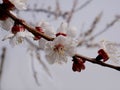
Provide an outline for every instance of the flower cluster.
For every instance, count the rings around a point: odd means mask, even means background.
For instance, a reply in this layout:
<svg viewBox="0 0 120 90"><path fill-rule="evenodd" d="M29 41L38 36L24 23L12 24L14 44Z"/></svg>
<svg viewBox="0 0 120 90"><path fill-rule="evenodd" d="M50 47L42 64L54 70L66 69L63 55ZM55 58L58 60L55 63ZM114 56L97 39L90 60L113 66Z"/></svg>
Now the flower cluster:
<svg viewBox="0 0 120 90"><path fill-rule="evenodd" d="M23 41L25 37L32 37L33 39L34 35L33 34L27 31L25 31L25 28L21 25L15 23L11 30L11 33L7 35L3 38L3 41L7 39L10 39L10 43L13 47L14 46L17 44L22 43L22 41Z"/></svg>
<svg viewBox="0 0 120 90"><path fill-rule="evenodd" d="M100 50L98 52L99 55L96 57L96 60L100 60L103 59L103 62L107 61L109 59L116 63L118 63L120 58L120 52L117 48L115 43L108 41L103 40L103 42L102 40L100 46L101 46Z"/></svg>
<svg viewBox="0 0 120 90"><path fill-rule="evenodd" d="M34 29L23 23L21 22L26 22L17 18L16 20L16 13L15 15L12 11L16 8L17 9L21 10L26 9L26 0L3 0L3 2L4 3L0 4L0 27L7 31L10 31L10 34L6 35L3 39L3 41L7 39L9 39L11 45L14 46L21 43L26 37L30 37L34 40L39 42L39 48L42 48L40 49L45 50L45 56L49 64L53 64L55 63L62 64L67 62L68 58L73 58L73 64L72 69L75 73L76 71L80 72L85 69L85 61L88 60L89 62L89 58L87 59L80 57L78 57L74 54L76 54L76 48L78 44L78 42L75 38L77 33L77 29L74 27L70 27L67 23L63 22L60 25L56 31L54 29L51 24L45 21L41 21ZM91 60L90 61L90 62L94 61L94 63L101 64L99 61L106 62L108 59L113 60L115 61L113 62L118 62L120 58L120 53L117 48L116 48L114 43L107 41L102 41L101 43L101 47L98 51L98 55L95 59ZM52 38L54 38L50 41L48 41L40 36L42 36L43 33L43 36L48 35L45 37L49 36ZM30 32L25 29L25 27L29 29L30 31ZM11 18L12 17L12 19L8 17L9 14ZM14 17L14 21L12 20ZM12 12L12 15L11 14Z"/></svg>
<svg viewBox="0 0 120 90"><path fill-rule="evenodd" d="M39 42L40 47L44 49L46 53L46 56L47 60L50 64L54 64L56 62L60 64L64 63L62 62L67 62L67 58L70 56L71 58L76 52L76 48L75 50L77 43L78 42L74 40L75 34L75 32L74 33L70 33L71 31L75 31L76 29L71 27L68 27L67 23L61 23L61 24L57 30L55 34L55 32L53 27L48 23L43 21L44 22L40 22L39 26L44 29L43 30L43 31L45 34L55 38L53 41L47 41L44 39L40 39Z"/></svg>
<svg viewBox="0 0 120 90"><path fill-rule="evenodd" d="M16 8L20 10L26 9L26 3L25 5L26 1L27 0L3 0L3 2L0 6L1 7L5 10L3 11L8 11L12 13L13 15L13 12L12 11ZM4 12L0 11L0 18L1 22L0 20L0 25L3 29L8 31L8 29L9 31L14 23L14 21L7 16ZM15 14L14 14L15 16L17 15Z"/></svg>
<svg viewBox="0 0 120 90"><path fill-rule="evenodd" d="M10 39L10 43L13 47L14 46L17 44L22 43L22 41L23 41L25 37L32 37L33 39L34 35L33 34L25 30L24 26L20 25L19 23L15 21L15 23L13 20L7 16L5 12L9 12L13 14L15 16L18 16L14 13L13 12L13 10L16 8L20 10L26 9L26 3L25 5L26 1L27 0L3 0L3 2L0 6L0 7L4 9L4 11L0 11L1 15L0 13L0 21L1 19L0 23L0 27L1 27L5 30L10 31L10 34L6 35L3 39L3 41L7 39Z"/></svg>

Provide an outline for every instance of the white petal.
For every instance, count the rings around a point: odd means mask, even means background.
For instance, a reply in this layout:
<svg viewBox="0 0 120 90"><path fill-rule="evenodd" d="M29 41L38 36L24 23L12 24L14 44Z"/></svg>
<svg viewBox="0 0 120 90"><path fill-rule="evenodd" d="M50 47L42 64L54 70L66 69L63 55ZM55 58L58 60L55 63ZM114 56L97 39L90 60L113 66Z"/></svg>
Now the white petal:
<svg viewBox="0 0 120 90"><path fill-rule="evenodd" d="M44 20L41 20L38 24L38 26L42 27L50 25L49 23Z"/></svg>
<svg viewBox="0 0 120 90"><path fill-rule="evenodd" d="M67 29L68 25L66 22L62 22L58 29L57 28L57 33L61 32L66 34L67 33Z"/></svg>
<svg viewBox="0 0 120 90"><path fill-rule="evenodd" d="M48 41L43 38L42 37L39 41L39 47L40 49L44 49L45 47L45 43Z"/></svg>
<svg viewBox="0 0 120 90"><path fill-rule="evenodd" d="M56 59L55 55L49 56L50 55L46 55L47 62L50 64L54 64L55 62L55 57Z"/></svg>
<svg viewBox="0 0 120 90"><path fill-rule="evenodd" d="M77 28L75 27L70 27L67 32L67 35L73 38L74 37L76 36L77 32Z"/></svg>
<svg viewBox="0 0 120 90"><path fill-rule="evenodd" d="M10 39L14 37L14 34L11 33L7 35L1 40L3 41L7 39Z"/></svg>
<svg viewBox="0 0 120 90"><path fill-rule="evenodd" d="M55 38L53 43L57 45L58 44L66 45L64 44L67 43L67 37L65 37L61 35Z"/></svg>
<svg viewBox="0 0 120 90"><path fill-rule="evenodd" d="M10 0L11 3L14 4L17 9L22 10L26 9L26 4L25 4L27 0Z"/></svg>
<svg viewBox="0 0 120 90"><path fill-rule="evenodd" d="M9 31L12 27L14 23L14 22L11 18L7 18L6 20L0 22L2 24L0 26L5 30Z"/></svg>
<svg viewBox="0 0 120 90"><path fill-rule="evenodd" d="M37 25L40 26L42 28L46 35L48 35L52 37L55 37L55 31L53 27L47 22L43 20Z"/></svg>

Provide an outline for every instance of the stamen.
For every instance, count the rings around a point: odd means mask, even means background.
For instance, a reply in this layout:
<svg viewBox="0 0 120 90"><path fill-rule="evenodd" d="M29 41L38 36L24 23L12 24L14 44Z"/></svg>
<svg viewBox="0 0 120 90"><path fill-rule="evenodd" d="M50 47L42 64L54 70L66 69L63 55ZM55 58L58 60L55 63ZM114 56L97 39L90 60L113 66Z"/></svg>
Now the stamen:
<svg viewBox="0 0 120 90"><path fill-rule="evenodd" d="M64 50L65 50L64 46L60 44L56 45L55 44L54 51L60 53L58 54L62 55L64 54Z"/></svg>

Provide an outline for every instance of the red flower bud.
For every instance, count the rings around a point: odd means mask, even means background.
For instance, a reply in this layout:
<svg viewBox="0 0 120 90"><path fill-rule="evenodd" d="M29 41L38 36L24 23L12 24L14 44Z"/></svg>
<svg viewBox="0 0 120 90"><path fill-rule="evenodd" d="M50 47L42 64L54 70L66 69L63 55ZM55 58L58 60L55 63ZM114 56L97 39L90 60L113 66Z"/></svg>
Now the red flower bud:
<svg viewBox="0 0 120 90"><path fill-rule="evenodd" d="M84 59L74 57L72 61L73 61L73 63L72 70L75 71L82 72L80 71L85 69L85 64L84 66L85 60L82 60Z"/></svg>
<svg viewBox="0 0 120 90"><path fill-rule="evenodd" d="M18 32L25 31L25 28L21 25L14 25L12 28L12 33L15 34Z"/></svg>
<svg viewBox="0 0 120 90"><path fill-rule="evenodd" d="M63 36L67 36L67 34L60 32L56 34L56 37L62 35Z"/></svg>
<svg viewBox="0 0 120 90"><path fill-rule="evenodd" d="M108 54L102 49L101 48L98 52L99 55L96 57L96 60L100 60L103 59L103 62L107 61L109 58Z"/></svg>
<svg viewBox="0 0 120 90"><path fill-rule="evenodd" d="M41 27L35 27L38 32L44 33ZM34 40L38 40L42 38L41 37L40 35L35 35Z"/></svg>

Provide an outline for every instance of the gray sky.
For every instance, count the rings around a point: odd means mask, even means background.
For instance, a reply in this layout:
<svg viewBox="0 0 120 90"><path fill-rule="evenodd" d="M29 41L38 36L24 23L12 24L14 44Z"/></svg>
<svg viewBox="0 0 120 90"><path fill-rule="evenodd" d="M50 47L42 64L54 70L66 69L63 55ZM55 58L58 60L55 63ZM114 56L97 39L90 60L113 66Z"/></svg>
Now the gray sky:
<svg viewBox="0 0 120 90"><path fill-rule="evenodd" d="M53 76L53 78L48 77L42 69L41 67L36 60L34 62L36 66L36 69L38 73L39 82L41 83L41 86L37 86L32 75L31 66L31 60L28 54L27 49L27 44L25 43L21 45L14 47L14 48L10 46L8 41L2 42L0 39L0 48L4 45L8 47L7 55L3 74L2 85L3 90L120 90L120 72L117 71L109 68L103 67L86 62L86 69L80 73L76 72L73 72L71 69L72 65L72 61L70 60L69 59L67 64L60 65L56 64L51 66L50 64L49 66L50 70ZM89 5L79 12L75 14L72 20L71 25L74 25L81 30L83 23L84 25L83 31L89 28L91 23L96 15L98 15L102 10L103 12L103 17L101 21L96 29L95 33L103 29L107 23L108 23L115 18L113 17L120 14L120 0L94 0ZM100 40L105 39L112 41L119 42L120 44L120 22L116 23L113 27L103 34L97 38L96 37L95 42L99 42ZM94 57L97 55L97 49L88 49L84 47L80 47L78 51L79 53L87 56ZM59 0L61 4L62 9L64 10L68 10L72 4L72 0ZM53 5L55 0L34 0L41 4L43 3L47 6L48 4ZM57 28L63 20L59 19L58 21L52 21L52 19L47 19L55 28ZM24 19L25 17L27 21L34 20L30 18L32 17L28 17L28 12L27 14L23 16ZM45 14L41 14L39 19L45 19L47 18L43 15ZM0 31L4 36L8 32L4 32ZM34 3L34 1L33 0L29 0L29 3ZM81 0L82 3L86 0ZM0 36L1 40L2 36Z"/></svg>

